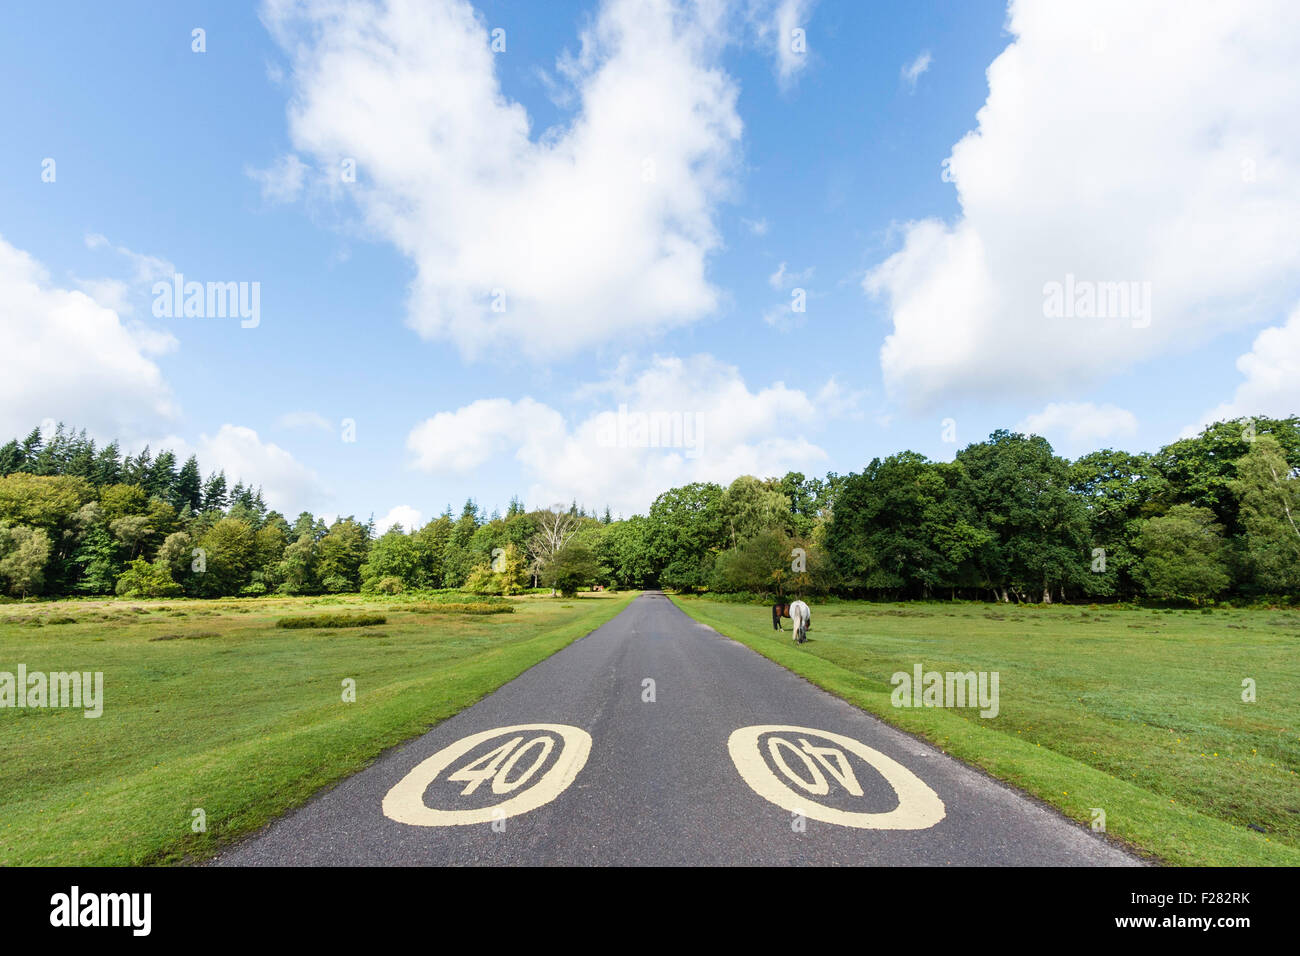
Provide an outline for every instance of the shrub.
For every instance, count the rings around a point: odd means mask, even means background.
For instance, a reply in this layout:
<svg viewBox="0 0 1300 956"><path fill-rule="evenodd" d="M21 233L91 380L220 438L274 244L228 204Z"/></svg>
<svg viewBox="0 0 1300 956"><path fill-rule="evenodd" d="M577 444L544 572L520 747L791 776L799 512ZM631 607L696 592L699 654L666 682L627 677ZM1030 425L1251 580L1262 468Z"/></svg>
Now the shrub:
<svg viewBox="0 0 1300 956"><path fill-rule="evenodd" d="M476 594L486 595L491 594L500 595L503 591L504 581L501 576L493 572L490 566L485 565L475 569L471 572L464 585L465 589Z"/></svg>
<svg viewBox="0 0 1300 956"><path fill-rule="evenodd" d="M513 605L508 603L489 603L483 602L467 603L457 603L446 602L431 604L413 604L405 609L419 613L449 613L475 615L487 615L507 613L513 613L515 609Z"/></svg>
<svg viewBox="0 0 1300 956"><path fill-rule="evenodd" d="M388 594L393 595L402 593L406 588L402 578L394 575L387 575L376 578L369 578L363 583L362 591L368 593Z"/></svg>
<svg viewBox="0 0 1300 956"><path fill-rule="evenodd" d="M168 633L149 638L150 642L168 641L175 640L194 640L205 639L219 636L218 632L214 631L197 631L184 634Z"/></svg>
<svg viewBox="0 0 1300 956"><path fill-rule="evenodd" d="M351 615L336 613L324 613L315 615L279 618L276 623L277 628L296 629L362 627L384 624L388 621L384 615Z"/></svg>
<svg viewBox="0 0 1300 956"><path fill-rule="evenodd" d="M331 575L323 578L321 582L323 589L327 592L333 594L349 592L353 590L352 584L344 577L340 575Z"/></svg>
<svg viewBox="0 0 1300 956"><path fill-rule="evenodd" d="M119 596L152 598L177 596L183 593L182 587L173 580L169 571L165 564L152 564L142 558L137 558L129 564L127 568L117 579L115 590Z"/></svg>

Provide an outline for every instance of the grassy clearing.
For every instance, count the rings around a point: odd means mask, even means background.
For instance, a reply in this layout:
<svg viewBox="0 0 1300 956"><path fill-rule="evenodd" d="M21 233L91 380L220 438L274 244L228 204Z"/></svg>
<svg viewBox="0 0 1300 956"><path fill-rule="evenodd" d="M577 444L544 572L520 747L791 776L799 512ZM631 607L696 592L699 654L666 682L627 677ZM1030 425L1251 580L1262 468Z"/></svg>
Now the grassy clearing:
<svg viewBox="0 0 1300 956"><path fill-rule="evenodd" d="M618 613L635 595L588 594L570 601L528 596L506 602L516 613L491 617L428 611L419 601L362 596L204 601L83 600L0 606L0 671L101 671L104 676L104 711L96 720L70 709L0 709L0 864L159 864L202 858L308 799L321 788L358 771L382 751L449 717ZM334 614L386 617L382 627L279 629L276 620L321 606L337 608ZM356 681L356 703L342 702L342 681ZM205 812L207 832L192 833L193 810Z"/></svg>
<svg viewBox="0 0 1300 956"><path fill-rule="evenodd" d="M673 599L685 612L855 704L1050 803L1075 820L1091 822L1093 807L1105 810L1107 833L1165 862L1183 865L1300 865L1300 611L1217 610L1211 614L1070 606L1039 607L933 603L900 605L845 602L815 606L810 642L800 647L771 628L770 609L690 597ZM921 663L926 671L999 671L1000 714L983 720L976 710L893 707L891 676ZM1243 679L1257 681L1257 703L1242 702Z"/></svg>

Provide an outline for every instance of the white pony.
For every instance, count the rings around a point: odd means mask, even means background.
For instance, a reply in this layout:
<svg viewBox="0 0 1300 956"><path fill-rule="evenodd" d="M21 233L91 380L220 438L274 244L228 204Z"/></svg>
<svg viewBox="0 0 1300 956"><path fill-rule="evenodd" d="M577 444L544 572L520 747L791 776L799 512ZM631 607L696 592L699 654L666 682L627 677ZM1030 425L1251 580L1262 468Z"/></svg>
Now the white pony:
<svg viewBox="0 0 1300 956"><path fill-rule="evenodd" d="M789 615L792 620L794 631L794 639L796 643L804 643L807 638L807 632L811 623L811 612L809 606L801 600L796 600L789 605Z"/></svg>

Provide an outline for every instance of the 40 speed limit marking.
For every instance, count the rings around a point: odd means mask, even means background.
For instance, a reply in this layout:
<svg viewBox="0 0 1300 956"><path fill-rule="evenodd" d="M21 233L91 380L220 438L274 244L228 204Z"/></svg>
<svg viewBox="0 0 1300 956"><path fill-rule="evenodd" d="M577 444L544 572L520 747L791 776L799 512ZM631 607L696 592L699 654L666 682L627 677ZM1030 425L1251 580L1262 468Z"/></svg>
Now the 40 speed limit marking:
<svg viewBox="0 0 1300 956"><path fill-rule="evenodd" d="M780 725L756 725L738 729L729 736L728 751L740 775L756 793L775 805L818 821L862 829L917 830L930 828L945 818L945 806L936 793L907 768L887 756L851 738L817 729ZM899 805L889 812L861 812L835 808L810 799L837 791L859 798L865 793L844 752L848 751L867 763L885 779L897 794Z"/></svg>
<svg viewBox="0 0 1300 956"><path fill-rule="evenodd" d="M419 763L385 795L382 805L383 814L396 822L417 826L450 826L488 823L531 811L555 799L572 783L587 761L593 740L585 730L566 725L537 723L501 727L465 737ZM424 801L425 790L446 770L445 781L465 784L459 795L468 797L479 791L505 797L500 803L465 809L430 808ZM457 762L482 744L502 737L500 745L460 766ZM547 770L538 772L558 746L558 755Z"/></svg>

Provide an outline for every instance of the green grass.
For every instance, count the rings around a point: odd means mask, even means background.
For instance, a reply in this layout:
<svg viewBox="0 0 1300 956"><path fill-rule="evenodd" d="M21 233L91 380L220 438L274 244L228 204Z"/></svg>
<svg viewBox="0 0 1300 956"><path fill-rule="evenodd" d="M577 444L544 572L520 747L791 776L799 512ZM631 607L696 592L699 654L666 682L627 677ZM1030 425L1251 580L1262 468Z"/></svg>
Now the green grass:
<svg viewBox="0 0 1300 956"><path fill-rule="evenodd" d="M770 609L690 597L672 598L685 612L828 690L1055 806L1069 817L1087 824L1095 807L1105 810L1108 834L1158 860L1181 865L1300 865L1300 611L1216 610L1213 614L1070 606L1049 607L932 603L898 605L861 602L815 603L810 641L801 647L771 628ZM998 671L1001 710L996 718L980 718L976 709L903 708L891 705L891 676L919 664L932 671ZM1257 703L1242 702L1244 678L1257 681Z"/></svg>
<svg viewBox="0 0 1300 956"><path fill-rule="evenodd" d="M204 601L83 600L0 606L0 671L102 671L105 708L97 720L68 709L0 709L0 864L158 864L202 859L368 764L383 751L461 710L623 610L635 593L585 595L575 602L528 596L507 602L517 613L490 616L432 613L399 598L345 596ZM292 630L276 628L276 620L323 604L351 614L382 614L388 621L381 627ZM206 813L207 832L191 832L194 809ZM343 680L355 680L356 703L343 703Z"/></svg>

